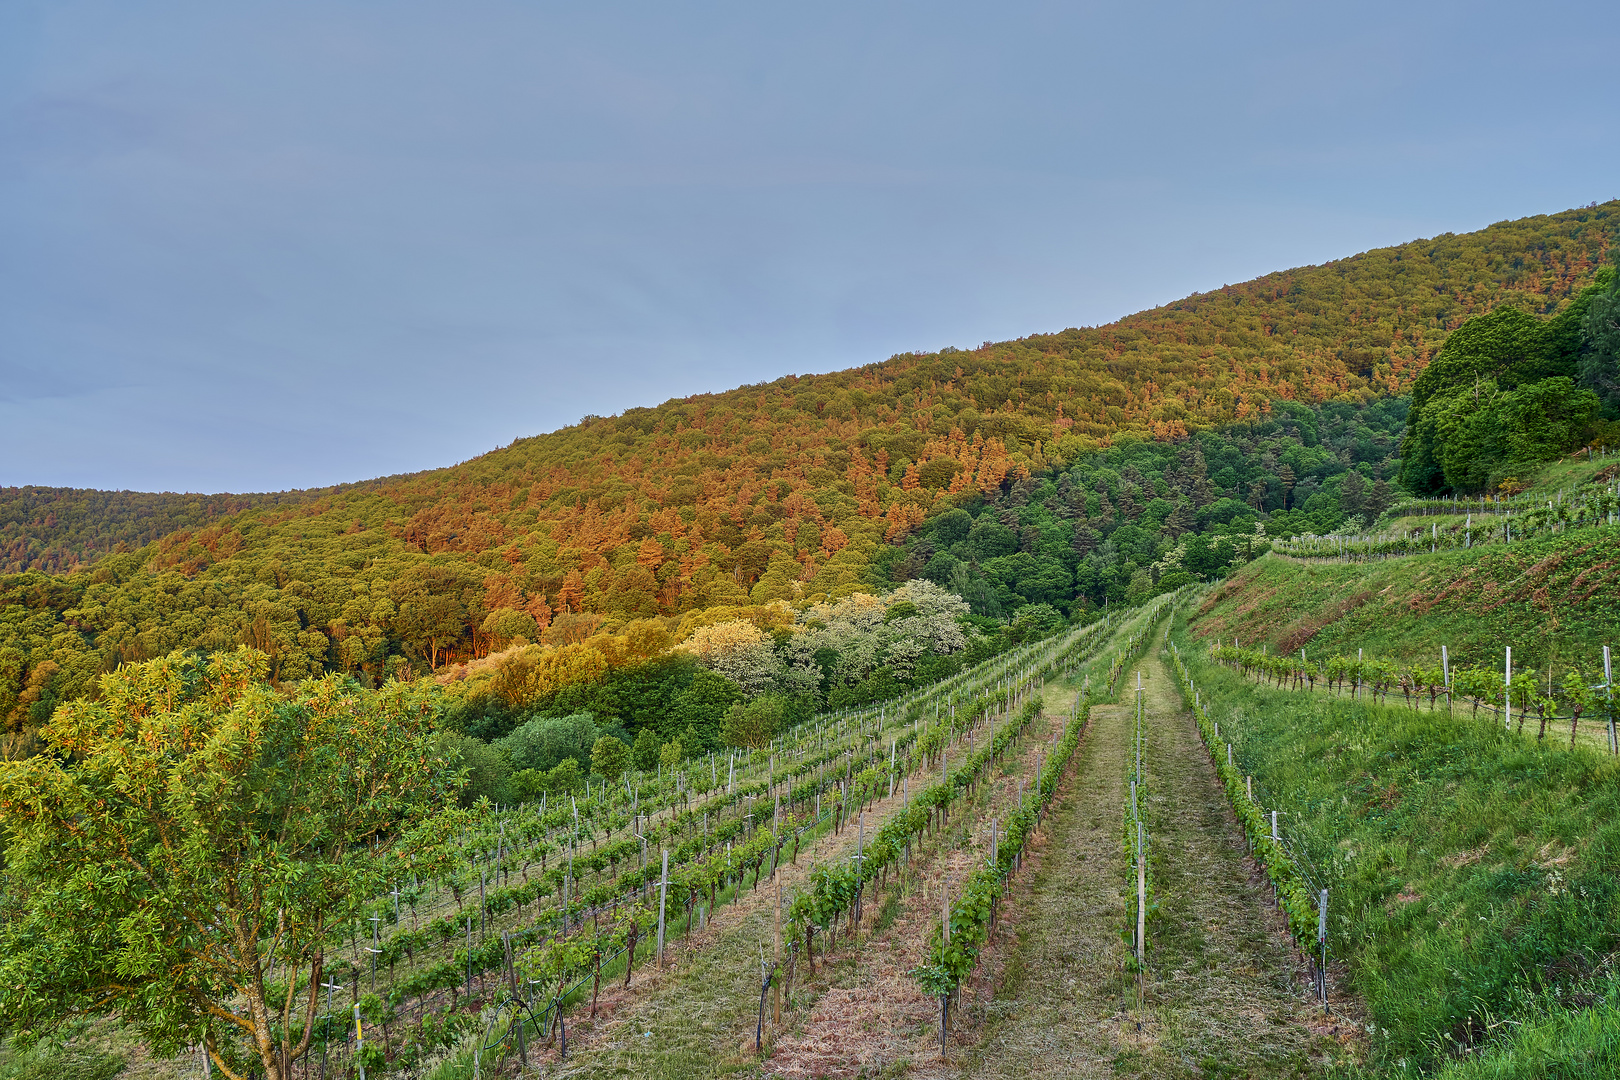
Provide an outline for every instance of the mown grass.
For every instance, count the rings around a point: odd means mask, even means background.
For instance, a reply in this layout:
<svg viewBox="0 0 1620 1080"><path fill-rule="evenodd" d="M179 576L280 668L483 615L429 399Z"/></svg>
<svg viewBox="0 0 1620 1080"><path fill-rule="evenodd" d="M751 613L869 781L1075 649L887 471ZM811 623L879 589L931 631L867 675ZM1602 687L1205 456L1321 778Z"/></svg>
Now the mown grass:
<svg viewBox="0 0 1620 1080"><path fill-rule="evenodd" d="M1422 529L1427 531L1432 524L1444 531L1454 526L1462 527L1471 524L1482 543L1492 536L1491 530L1495 528L1496 538L1500 539L1501 525L1503 517L1489 510L1481 511L1477 504L1472 510L1466 509L1454 514L1429 514L1401 516L1382 520L1373 532L1380 533L1398 532Z"/></svg>
<svg viewBox="0 0 1620 1080"><path fill-rule="evenodd" d="M109 1080L124 1069L125 1059L119 1055L99 1052L36 1046L28 1051L10 1051L0 1066L0 1077L4 1080Z"/></svg>
<svg viewBox="0 0 1620 1080"><path fill-rule="evenodd" d="M1597 752L1539 745L1459 709L1457 715L1274 690L1205 661L1182 621L1176 628L1200 690L1267 809L1281 809L1283 826L1329 891L1331 953L1349 963L1349 985L1366 1003L1378 1065L1384 1069L1433 1069L1455 1060L1477 1071L1510 1060L1516 1039L1544 1049L1577 1040L1602 1017L1617 1015L1589 988L1611 968L1620 939L1620 763ZM1457 1077L1533 1074L1458 1071ZM1548 1012L1544 1003L1560 1001L1568 1015Z"/></svg>
<svg viewBox="0 0 1620 1080"><path fill-rule="evenodd" d="M22 1050L9 1041L0 1042L0 1080L108 1080L115 1075L134 1080L153 1080L200 1069L196 1054L188 1055L179 1061L156 1061L144 1052L135 1033L112 1016L92 1020L82 1019L66 1026L49 1039Z"/></svg>
<svg viewBox="0 0 1620 1080"><path fill-rule="evenodd" d="M1302 562L1269 555L1247 566L1209 594L1192 624L1201 637L1238 638L1246 645L1264 642L1283 654L1305 649L1308 656L1354 655L1359 647L1370 656L1438 663L1440 646L1448 645L1452 663L1500 668L1506 647L1513 647L1516 668L1545 671L1552 662L1556 681L1573 665L1600 676L1602 645L1620 645L1620 528L1580 529L1523 542L1364 563Z"/></svg>

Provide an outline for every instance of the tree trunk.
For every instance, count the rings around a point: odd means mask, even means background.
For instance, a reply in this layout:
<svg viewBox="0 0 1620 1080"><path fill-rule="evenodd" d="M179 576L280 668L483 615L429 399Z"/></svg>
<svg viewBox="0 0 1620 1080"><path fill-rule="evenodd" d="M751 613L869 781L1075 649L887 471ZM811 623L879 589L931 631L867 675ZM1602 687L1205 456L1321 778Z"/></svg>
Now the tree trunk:
<svg viewBox="0 0 1620 1080"><path fill-rule="evenodd" d="M230 1019L246 1031L264 1070L265 1080L290 1080L291 1066L308 1048L313 1030L313 1021L317 1006L323 955L320 951L308 958L311 974L307 999L303 1008L303 1034L297 1045L291 1045L288 1038L296 979L292 970L288 972L289 991L279 1017L273 1015L265 996L263 963L257 959L258 940L244 928L237 926L236 945L240 957L253 957L243 996L248 1007L248 1017L230 1014ZM211 1050L209 1056L229 1080L242 1080ZM276 1038L277 1021L285 1035L279 1043Z"/></svg>

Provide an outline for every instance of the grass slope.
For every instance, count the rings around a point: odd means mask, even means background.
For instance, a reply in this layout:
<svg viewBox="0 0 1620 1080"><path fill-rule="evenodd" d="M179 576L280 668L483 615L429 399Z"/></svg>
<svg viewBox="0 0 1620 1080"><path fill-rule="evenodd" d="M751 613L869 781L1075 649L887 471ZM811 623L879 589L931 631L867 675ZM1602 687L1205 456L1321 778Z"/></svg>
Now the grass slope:
<svg viewBox="0 0 1620 1080"><path fill-rule="evenodd" d="M1350 985L1367 1002L1378 1066L1396 1071L1462 1061L1458 1076L1531 1076L1549 1053L1613 1062L1614 1040L1597 1021L1613 1017L1613 964L1620 937L1620 762L1584 748L1575 751L1503 731L1490 719L1390 706L1270 688L1203 660L1191 633L1275 623L1275 640L1297 631L1298 619L1342 594L1375 596L1323 625L1363 630L1385 648L1438 648L1438 634L1467 628L1461 618L1424 619L1423 612L1403 609L1397 586L1434 588L1441 576L1432 559L1352 568L1305 567L1272 559L1224 587L1192 624L1176 627L1201 693L1255 784L1262 806L1281 810L1284 829L1331 890L1330 944L1335 955L1350 962ZM1571 535L1558 540L1576 545L1593 541Z"/></svg>
<svg viewBox="0 0 1620 1080"><path fill-rule="evenodd" d="M1571 664L1601 674L1601 647L1620 643L1620 529L1580 529L1516 543L1365 563L1305 562L1272 555L1247 565L1209 594L1193 620L1193 629L1204 638L1238 639L1246 646L1264 643L1280 653L1323 657L1365 649L1368 655L1436 663L1442 643L1449 647L1452 664L1500 668L1505 647L1513 647L1516 668L1530 667L1544 675L1550 662L1558 681Z"/></svg>

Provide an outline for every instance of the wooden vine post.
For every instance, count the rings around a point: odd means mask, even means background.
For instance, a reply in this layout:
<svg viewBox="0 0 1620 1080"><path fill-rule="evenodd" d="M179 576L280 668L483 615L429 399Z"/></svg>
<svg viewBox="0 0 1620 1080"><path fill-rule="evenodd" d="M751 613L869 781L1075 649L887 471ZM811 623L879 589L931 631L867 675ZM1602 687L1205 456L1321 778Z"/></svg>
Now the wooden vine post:
<svg viewBox="0 0 1620 1080"><path fill-rule="evenodd" d="M947 1050L949 990L940 994L940 1050L942 1058L946 1057ZM942 911L942 927L943 941L948 950L950 939L950 908L948 896L948 881L942 878L941 885Z"/></svg>
<svg viewBox="0 0 1620 1080"><path fill-rule="evenodd" d="M773 959L778 968L781 964L783 942L782 925L783 905L781 876L777 875L775 886L775 913L773 939ZM773 986L772 1002L773 1006L773 1024L780 1028L782 1000L780 984Z"/></svg>
<svg viewBox="0 0 1620 1080"><path fill-rule="evenodd" d="M1146 895L1145 862L1146 855L1145 844L1145 827L1139 815L1137 825L1137 925L1136 930L1139 977L1141 969L1145 962L1145 901Z"/></svg>
<svg viewBox="0 0 1620 1080"><path fill-rule="evenodd" d="M1320 892L1318 934L1321 953L1321 960L1319 968L1319 989L1324 1012L1328 1012L1327 965L1327 929L1328 889L1323 887Z"/></svg>
<svg viewBox="0 0 1620 1080"><path fill-rule="evenodd" d="M1449 652L1447 646L1442 645L1441 651L1443 682L1448 700L1448 710L1454 717L1455 711L1451 688L1451 678L1449 664Z"/></svg>
<svg viewBox="0 0 1620 1080"><path fill-rule="evenodd" d="M659 968L664 968L665 927L668 875L669 852L666 846L663 850L662 859L662 870L659 886L659 914L657 947Z"/></svg>

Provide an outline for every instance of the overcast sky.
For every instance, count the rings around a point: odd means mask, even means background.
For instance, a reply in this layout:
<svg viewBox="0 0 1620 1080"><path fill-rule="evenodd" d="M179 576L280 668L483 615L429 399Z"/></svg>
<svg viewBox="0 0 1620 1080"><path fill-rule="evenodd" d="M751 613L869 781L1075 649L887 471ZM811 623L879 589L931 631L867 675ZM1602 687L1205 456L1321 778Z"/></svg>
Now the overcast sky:
<svg viewBox="0 0 1620 1080"><path fill-rule="evenodd" d="M1110 320L1200 290L1383 245L1620 196L1620 6L1603 3L1194 4L710 3L374 2L174 3L0 2L0 484L238 492L313 486L450 464L526 435L695 392Z"/></svg>

